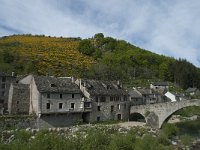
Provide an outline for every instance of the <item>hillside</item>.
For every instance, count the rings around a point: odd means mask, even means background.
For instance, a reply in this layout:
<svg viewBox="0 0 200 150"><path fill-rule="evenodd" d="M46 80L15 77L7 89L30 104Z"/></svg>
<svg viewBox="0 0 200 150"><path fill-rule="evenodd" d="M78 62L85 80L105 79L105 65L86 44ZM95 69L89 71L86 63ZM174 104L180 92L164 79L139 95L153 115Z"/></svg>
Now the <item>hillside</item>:
<svg viewBox="0 0 200 150"><path fill-rule="evenodd" d="M19 74L33 72L40 74L46 75L47 74L60 76L61 75L72 75L79 76L82 70L88 69L94 61L92 58L81 54L77 49L80 39L72 38L58 38L52 37L36 36L22 35L13 36L5 37L0 39L0 50L1 56L0 60L1 64L0 68L3 70L13 70Z"/></svg>
<svg viewBox="0 0 200 150"><path fill-rule="evenodd" d="M169 81L177 84L184 88L191 87L200 87L200 73L199 68L197 68L192 64L183 59L176 60L172 58L156 54L146 50L144 50L122 40L117 40L110 37L106 37L101 33L100 33L89 39L71 38L60 38L40 36L24 35L16 35L0 38L0 70L9 72L14 71L20 74L33 73L46 75L46 74L58 76L69 76L93 78L99 79L120 80L128 82L136 79L157 80Z"/></svg>

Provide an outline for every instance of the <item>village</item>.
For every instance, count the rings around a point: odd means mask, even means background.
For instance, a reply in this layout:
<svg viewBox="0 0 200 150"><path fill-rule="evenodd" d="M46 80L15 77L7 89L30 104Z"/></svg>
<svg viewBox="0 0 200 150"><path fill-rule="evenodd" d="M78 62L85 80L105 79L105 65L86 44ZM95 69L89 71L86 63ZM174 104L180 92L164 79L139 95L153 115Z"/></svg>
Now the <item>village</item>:
<svg viewBox="0 0 200 150"><path fill-rule="evenodd" d="M0 109L2 115L33 115L37 117L37 128L43 128L64 127L73 125L77 122L90 123L113 120L134 121L141 118L137 116L130 115L130 110L131 106L147 105L168 102L176 102L184 100L184 98L199 94L199 90L196 88L188 88L184 94L170 92L168 83L160 82L150 84L149 88L135 87L129 89L124 87L120 81L104 81L89 79L76 79L73 77L38 76L34 75L15 76L14 73L8 74L1 72L0 77L1 88L0 89L1 94L0 101Z"/></svg>

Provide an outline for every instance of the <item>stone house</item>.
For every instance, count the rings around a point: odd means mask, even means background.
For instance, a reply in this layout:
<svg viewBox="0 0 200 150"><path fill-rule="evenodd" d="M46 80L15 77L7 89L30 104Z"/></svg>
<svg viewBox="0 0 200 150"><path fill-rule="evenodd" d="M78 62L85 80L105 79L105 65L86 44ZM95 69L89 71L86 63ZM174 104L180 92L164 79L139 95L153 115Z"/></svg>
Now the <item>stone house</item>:
<svg viewBox="0 0 200 150"><path fill-rule="evenodd" d="M7 110L8 102L8 94L11 82L13 82L13 81L15 78L14 73L10 74L4 73L5 72L0 72L0 110L1 108L3 114L3 110L5 111Z"/></svg>
<svg viewBox="0 0 200 150"><path fill-rule="evenodd" d="M129 95L130 105L141 105L145 104L145 102L141 93L135 89L130 89L129 91Z"/></svg>
<svg viewBox="0 0 200 150"><path fill-rule="evenodd" d="M141 94L143 98L143 99L142 103L145 104L151 104L164 102L168 101L167 97L163 94L155 90L143 88L138 88L140 89L136 89L134 90Z"/></svg>
<svg viewBox="0 0 200 150"><path fill-rule="evenodd" d="M150 89L156 91L160 91L158 92L164 93L164 92L169 90L169 85L167 83L163 82L158 82L150 84Z"/></svg>
<svg viewBox="0 0 200 150"><path fill-rule="evenodd" d="M200 93L199 89L195 88L189 88L185 91L186 95L187 96L191 96L200 95Z"/></svg>
<svg viewBox="0 0 200 150"><path fill-rule="evenodd" d="M8 105L10 114L17 114L21 113L28 114L35 114L38 118L37 123L39 128L48 127L60 127L74 124L74 123L82 121L83 117L83 113L89 112L91 111L91 107L90 103L86 102L81 91L78 86L74 83L73 78L62 77L56 78L57 77L42 76L38 76L28 75L11 86L9 93L9 103Z"/></svg>
<svg viewBox="0 0 200 150"><path fill-rule="evenodd" d="M128 120L129 116L130 107L129 98L128 92L126 91L120 86L109 81L103 81L84 79L77 79L75 82L80 88L84 95L92 105L92 111L89 113L85 114L84 119L88 122L104 121L113 120Z"/></svg>

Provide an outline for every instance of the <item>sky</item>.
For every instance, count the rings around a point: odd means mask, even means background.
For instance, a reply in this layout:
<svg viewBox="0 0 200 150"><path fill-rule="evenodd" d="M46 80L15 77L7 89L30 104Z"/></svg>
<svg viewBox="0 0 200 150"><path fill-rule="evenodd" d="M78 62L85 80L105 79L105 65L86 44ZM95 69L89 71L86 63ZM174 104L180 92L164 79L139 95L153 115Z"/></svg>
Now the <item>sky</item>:
<svg viewBox="0 0 200 150"><path fill-rule="evenodd" d="M200 67L200 0L0 0L0 37L16 34L32 34L61 37L59 36L68 37L75 37L88 38L93 36L97 33L102 33L106 36L110 36L118 39L125 40L134 45L153 52L176 58L184 58L191 62L198 67Z"/></svg>

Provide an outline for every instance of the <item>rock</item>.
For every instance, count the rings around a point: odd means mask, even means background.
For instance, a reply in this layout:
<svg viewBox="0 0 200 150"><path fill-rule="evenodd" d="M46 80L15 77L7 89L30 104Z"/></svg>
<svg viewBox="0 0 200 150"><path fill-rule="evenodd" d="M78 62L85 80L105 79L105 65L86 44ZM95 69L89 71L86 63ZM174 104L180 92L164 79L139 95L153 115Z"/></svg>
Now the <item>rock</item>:
<svg viewBox="0 0 200 150"><path fill-rule="evenodd" d="M31 128L26 128L25 131L31 131Z"/></svg>

